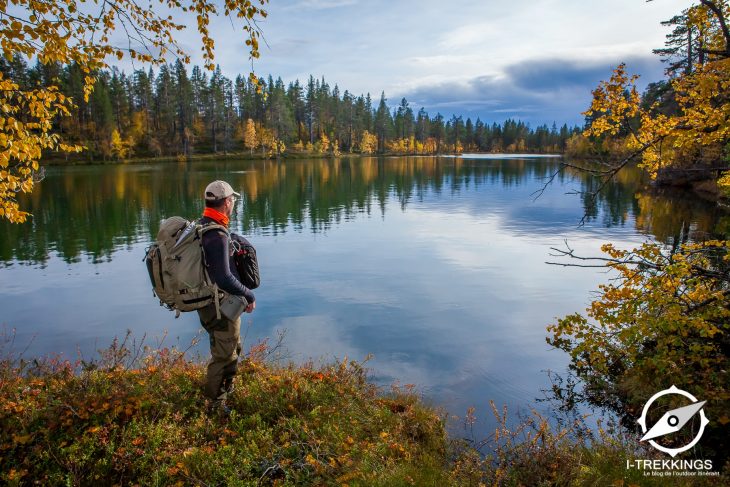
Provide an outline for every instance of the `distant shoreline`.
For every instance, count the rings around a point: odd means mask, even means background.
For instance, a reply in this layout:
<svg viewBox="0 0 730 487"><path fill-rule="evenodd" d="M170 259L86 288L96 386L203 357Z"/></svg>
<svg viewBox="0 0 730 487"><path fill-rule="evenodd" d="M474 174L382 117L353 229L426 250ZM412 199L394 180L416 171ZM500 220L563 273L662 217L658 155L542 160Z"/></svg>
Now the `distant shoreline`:
<svg viewBox="0 0 730 487"><path fill-rule="evenodd" d="M41 166L51 167L62 166L115 165L161 163L182 163L202 161L230 160L241 161L277 160L277 157L269 157L260 153L251 154L247 152L233 152L226 154L198 154L183 158L178 156L145 157L116 160L101 160L97 159L87 160L80 159L70 160L51 158L41 161ZM379 154L344 153L338 155L330 154L316 154L308 152L300 152L288 151L279 156L280 160L311 159L329 159L363 157L454 157L482 159L519 158L550 158L563 157L563 154L523 153L473 152L459 154L455 153L421 154L416 153L402 154L390 152Z"/></svg>

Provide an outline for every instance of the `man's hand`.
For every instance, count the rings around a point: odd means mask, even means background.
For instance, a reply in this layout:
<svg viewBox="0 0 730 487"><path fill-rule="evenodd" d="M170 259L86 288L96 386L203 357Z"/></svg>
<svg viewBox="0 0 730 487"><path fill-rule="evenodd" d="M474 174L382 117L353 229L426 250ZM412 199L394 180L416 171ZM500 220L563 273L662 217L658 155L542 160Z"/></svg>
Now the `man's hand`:
<svg viewBox="0 0 730 487"><path fill-rule="evenodd" d="M253 303L248 304L244 311L246 313L252 313L256 306L255 302L251 302Z"/></svg>

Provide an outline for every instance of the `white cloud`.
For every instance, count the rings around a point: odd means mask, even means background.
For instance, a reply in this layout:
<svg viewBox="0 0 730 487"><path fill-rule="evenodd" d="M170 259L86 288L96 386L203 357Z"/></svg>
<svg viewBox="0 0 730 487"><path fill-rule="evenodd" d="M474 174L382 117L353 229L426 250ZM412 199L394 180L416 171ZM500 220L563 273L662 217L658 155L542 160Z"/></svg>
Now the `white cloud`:
<svg viewBox="0 0 730 487"><path fill-rule="evenodd" d="M462 55L440 54L442 55L420 56L414 56L406 58L405 62L415 67L428 68L441 67L439 66L457 65L469 63L479 62L483 60L482 56L470 55Z"/></svg>
<svg viewBox="0 0 730 487"><path fill-rule="evenodd" d="M464 25L459 27L440 36L440 40L438 42L438 46L443 49L460 49L468 47L472 47L476 48L481 47L480 44L494 37L499 31L493 22L481 22L476 24Z"/></svg>

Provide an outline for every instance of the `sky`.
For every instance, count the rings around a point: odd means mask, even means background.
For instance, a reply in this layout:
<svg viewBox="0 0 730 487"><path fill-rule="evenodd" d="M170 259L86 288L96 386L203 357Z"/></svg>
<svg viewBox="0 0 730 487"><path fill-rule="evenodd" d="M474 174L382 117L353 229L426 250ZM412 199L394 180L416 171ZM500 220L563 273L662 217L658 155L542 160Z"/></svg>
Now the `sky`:
<svg viewBox="0 0 730 487"><path fill-rule="evenodd" d="M260 23L266 43L262 43L261 58L253 64L256 74L279 76L287 83L296 79L305 82L311 74L356 95L370 93L376 104L383 90L390 106L396 106L404 96L415 110L424 107L433 117L438 111L447 118L454 114L490 123L516 117L534 125L545 123L583 124L582 113L590 103L591 91L619 62L626 62L630 72L640 74L640 87L662 78L663 66L651 49L661 47L669 28L659 25L688 6L687 0L542 0L480 1L283 0L273 0L266 7L269 17ZM226 18L215 20L212 30L216 44L216 60L228 77L251 71L240 28ZM187 32L181 40L196 62L201 63L193 32Z"/></svg>

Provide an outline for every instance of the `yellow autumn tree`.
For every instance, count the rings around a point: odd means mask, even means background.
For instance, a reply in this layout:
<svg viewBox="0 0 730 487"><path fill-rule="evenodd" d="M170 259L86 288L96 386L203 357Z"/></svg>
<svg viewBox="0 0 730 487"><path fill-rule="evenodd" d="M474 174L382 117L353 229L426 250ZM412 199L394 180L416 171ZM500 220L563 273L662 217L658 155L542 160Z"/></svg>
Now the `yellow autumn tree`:
<svg viewBox="0 0 730 487"><path fill-rule="evenodd" d="M438 145L436 139L432 137L428 137L424 143L423 151L427 154L435 154L437 151Z"/></svg>
<svg viewBox="0 0 730 487"><path fill-rule="evenodd" d="M549 327L549 343L571 356L570 370L581 380L577 398L636 419L648 397L671 384L691 390L708 401L708 413L719 419L710 426L702 439L722 465L728 458L726 445L730 422L725 405L730 397L727 378L730 323L730 241L708 240L677 245L672 250L651 242L631 250L619 249L610 244L602 246L606 256L594 258L575 256L572 249L553 249L558 255L580 259L576 266L605 267L612 277L609 283L600 286L598 296L584 312L565 316ZM675 171L699 170L717 177L718 170L728 167L730 131L730 8L726 0L701 0L674 19L689 37L686 53L697 47L701 54L695 58L690 55L682 71L666 81L667 93L676 105L673 110L663 110L662 103L643 100L636 87L637 76L629 75L624 64L618 66L609 80L603 82L594 90L591 106L585 114L591 122L581 138L572 139L569 146L576 152L589 152L585 144L592 142L606 152L622 155L606 169L598 171L607 181L633 159L654 178ZM730 185L730 175L725 174L717 183Z"/></svg>
<svg viewBox="0 0 730 487"><path fill-rule="evenodd" d="M135 142L130 136L127 140L123 139L117 129L114 129L111 134L110 143L110 148L111 152L116 158L121 160L127 158L131 152L131 148Z"/></svg>
<svg viewBox="0 0 730 487"><path fill-rule="evenodd" d="M264 157L271 157L275 154L276 150L277 139L274 135L273 131L261 125L260 125L257 132L258 134L258 140L261 148L261 152Z"/></svg>
<svg viewBox="0 0 730 487"><path fill-rule="evenodd" d="M254 122L250 117L246 122L244 130L243 138L244 146L250 149L251 155L253 155L253 150L258 146L259 142Z"/></svg>
<svg viewBox="0 0 730 487"><path fill-rule="evenodd" d="M24 222L28 214L20 209L16 199L18 192L30 193L36 180L39 176L39 160L44 149L72 152L79 152L81 147L64 144L59 135L51 133L53 118L59 115L64 116L70 115L71 102L54 87L27 91L20 90L18 85L10 80L4 79L0 72L0 218L5 218L13 222Z"/></svg>
<svg viewBox="0 0 730 487"><path fill-rule="evenodd" d="M132 114L130 127L128 131L132 146L145 138L149 125L147 114L146 110L139 110Z"/></svg>
<svg viewBox="0 0 730 487"><path fill-rule="evenodd" d="M593 93L592 106L584 113L592 121L584 136L607 143L606 138L625 137L624 141L615 147L627 153L607 172L611 176L630 161L636 158L654 179L663 171L691 166L696 168L701 166L715 172L728 166L730 134L730 31L728 27L730 8L727 1L702 0L698 5L691 6L684 16L684 28L700 34L702 61L689 66L686 71L668 80L669 90L678 108L673 114L665 114L660 109L660 101L646 107L636 88L637 75L629 76L624 63L618 66L609 80L601 83ZM730 183L728 179L720 179L720 184Z"/></svg>
<svg viewBox="0 0 730 487"><path fill-rule="evenodd" d="M275 143L276 153L277 157L278 157L285 152L287 148L283 140L277 139Z"/></svg>
<svg viewBox="0 0 730 487"><path fill-rule="evenodd" d="M386 150L391 153L398 154L408 154L408 139L402 138L398 138L396 139L388 140L386 143Z"/></svg>
<svg viewBox="0 0 730 487"><path fill-rule="evenodd" d="M153 0L148 4L141 4L132 0L106 0L101 2L82 0L14 0L10 2L0 2L0 49L8 61L18 55L44 63L77 64L84 74L84 95L87 100L95 84L95 72L108 67L108 59L129 59L156 64L163 64L171 53L188 63L191 59L176 40L177 33L186 28L186 22L176 22L171 15L192 16L202 43L204 65L211 70L214 66L214 42L209 30L211 16L224 15L241 22L251 61L259 56L259 30L256 20L267 15L262 7L268 0L227 0L223 4L210 0L191 0L181 1ZM39 176L39 162L43 150L74 152L82 150L80 146L64 144L60 137L52 132L52 120L69 115L73 101L59 93L56 86L23 91L17 83L0 75L0 216L14 222L24 222L28 215L18 204L17 193L30 193ZM129 42L122 47L112 42L112 35L125 32ZM251 73L252 81L257 78Z"/></svg>
<svg viewBox="0 0 730 487"><path fill-rule="evenodd" d="M364 154L370 154L374 153L377 149L377 137L375 134L371 134L369 131L365 130L362 135L360 143L360 152Z"/></svg>
<svg viewBox="0 0 730 487"><path fill-rule="evenodd" d="M463 147L461 141L457 140L454 146L454 152L458 154L461 154L463 151Z"/></svg>
<svg viewBox="0 0 730 487"><path fill-rule="evenodd" d="M326 133L322 132L319 139L315 142L314 147L315 152L319 154L325 154L329 151L330 147L330 140Z"/></svg>
<svg viewBox="0 0 730 487"><path fill-rule="evenodd" d="M719 419L709 428L708 437L728 439L730 421L726 405L730 397L730 386L727 375L730 359L727 352L730 319L730 241L712 241L689 243L670 251L652 242L631 250L619 249L610 244L602 246L606 257L589 258L576 256L570 248L554 249L556 255L580 259L576 266L605 267L612 277L608 284L601 285L599 296L592 301L584 313L575 313L564 317L548 327L548 343L568 353L571 358L570 369L583 383L578 397L593 405L608 408L621 415L628 413L638 416L648 397L672 384L701 396L708 404L708 413Z"/></svg>

